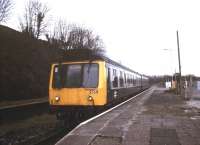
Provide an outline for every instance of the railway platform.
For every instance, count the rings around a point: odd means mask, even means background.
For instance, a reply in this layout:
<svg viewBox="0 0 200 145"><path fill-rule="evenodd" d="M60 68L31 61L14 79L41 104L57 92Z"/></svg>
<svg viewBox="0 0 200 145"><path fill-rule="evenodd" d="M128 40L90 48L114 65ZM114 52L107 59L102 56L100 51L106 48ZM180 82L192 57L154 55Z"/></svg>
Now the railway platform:
<svg viewBox="0 0 200 145"><path fill-rule="evenodd" d="M86 121L82 123L74 129L68 134L59 141L56 145L200 145L200 109L189 105L184 99L177 95L163 88L153 87L143 93L138 95L132 99L123 104L96 117Z"/></svg>

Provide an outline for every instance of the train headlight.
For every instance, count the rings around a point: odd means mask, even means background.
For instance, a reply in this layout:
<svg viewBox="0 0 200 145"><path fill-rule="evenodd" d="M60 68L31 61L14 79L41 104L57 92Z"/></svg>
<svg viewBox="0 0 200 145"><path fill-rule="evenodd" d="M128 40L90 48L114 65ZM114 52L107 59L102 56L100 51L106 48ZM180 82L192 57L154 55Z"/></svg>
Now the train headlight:
<svg viewBox="0 0 200 145"><path fill-rule="evenodd" d="M60 98L59 96L56 96L55 99L57 102L61 99Z"/></svg>
<svg viewBox="0 0 200 145"><path fill-rule="evenodd" d="M88 101L93 101L93 97L92 96L88 96Z"/></svg>

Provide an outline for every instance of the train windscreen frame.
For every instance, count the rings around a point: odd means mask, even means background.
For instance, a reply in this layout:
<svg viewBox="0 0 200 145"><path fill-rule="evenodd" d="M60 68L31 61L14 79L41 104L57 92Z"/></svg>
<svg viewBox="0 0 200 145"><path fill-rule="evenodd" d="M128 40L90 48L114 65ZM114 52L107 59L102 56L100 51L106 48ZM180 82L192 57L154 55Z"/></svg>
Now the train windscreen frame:
<svg viewBox="0 0 200 145"><path fill-rule="evenodd" d="M98 87L99 79L99 65L96 63L78 63L76 64L62 64L56 65L54 66L53 79L53 88L96 88Z"/></svg>

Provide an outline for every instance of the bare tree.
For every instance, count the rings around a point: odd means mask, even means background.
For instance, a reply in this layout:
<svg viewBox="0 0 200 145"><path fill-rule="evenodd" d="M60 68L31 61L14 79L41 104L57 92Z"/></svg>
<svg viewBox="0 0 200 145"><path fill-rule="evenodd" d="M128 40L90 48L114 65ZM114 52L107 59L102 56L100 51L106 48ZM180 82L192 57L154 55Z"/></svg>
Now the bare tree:
<svg viewBox="0 0 200 145"><path fill-rule="evenodd" d="M12 0L0 0L0 24L2 22L6 22L10 14L11 9L13 6L13 4Z"/></svg>
<svg viewBox="0 0 200 145"><path fill-rule="evenodd" d="M47 5L43 4L40 2L36 0L30 0L25 7L24 17L23 21L20 21L20 25L21 31L29 35L30 36L38 39L40 36L40 35L44 33L47 26L47 21L46 23L45 19L49 10L47 7Z"/></svg>
<svg viewBox="0 0 200 145"><path fill-rule="evenodd" d="M74 49L83 49L100 50L102 51L104 47L103 44L103 42L98 35L95 35L91 30L78 26L74 24L68 25L67 24L65 21L60 20L57 25L56 25L52 34L50 35L52 36L46 35L49 42L56 44L56 48L57 47L67 50Z"/></svg>
<svg viewBox="0 0 200 145"><path fill-rule="evenodd" d="M70 32L68 39L68 49L89 49L96 50L94 49L98 50L97 49L99 50L104 48L103 43L99 36L94 34L91 30L80 27L74 27Z"/></svg>
<svg viewBox="0 0 200 145"><path fill-rule="evenodd" d="M67 25L67 23L65 21L61 20L59 20L55 25L52 32L47 33L46 35L46 39L47 39L49 43L55 45L53 46L57 48L61 48L63 49L67 47L67 43L68 37L71 27L71 25Z"/></svg>
<svg viewBox="0 0 200 145"><path fill-rule="evenodd" d="M77 27L72 27L74 28L70 31L67 43L68 45L67 49L87 49L91 50L95 53L104 53L104 47L103 42L98 35L95 35L93 31L85 28L79 27L75 26Z"/></svg>

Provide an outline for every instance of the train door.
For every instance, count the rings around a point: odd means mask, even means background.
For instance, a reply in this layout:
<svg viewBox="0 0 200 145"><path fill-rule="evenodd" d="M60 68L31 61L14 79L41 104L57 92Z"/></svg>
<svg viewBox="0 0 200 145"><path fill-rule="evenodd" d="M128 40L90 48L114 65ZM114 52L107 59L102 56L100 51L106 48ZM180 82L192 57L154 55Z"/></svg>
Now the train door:
<svg viewBox="0 0 200 145"><path fill-rule="evenodd" d="M109 103L112 99L111 86L111 77L110 79L111 75L110 69L111 68L107 67L107 95L108 101Z"/></svg>

